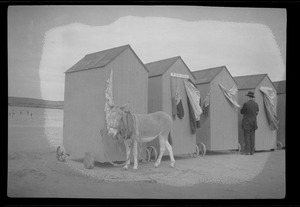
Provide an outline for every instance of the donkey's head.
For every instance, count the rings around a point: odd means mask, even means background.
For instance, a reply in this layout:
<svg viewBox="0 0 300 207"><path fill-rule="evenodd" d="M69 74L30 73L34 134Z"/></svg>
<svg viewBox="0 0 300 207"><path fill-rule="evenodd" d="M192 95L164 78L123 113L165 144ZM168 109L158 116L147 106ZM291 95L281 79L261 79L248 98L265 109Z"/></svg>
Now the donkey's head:
<svg viewBox="0 0 300 207"><path fill-rule="evenodd" d="M122 118L127 110L126 111L128 104L126 104L122 106L110 106L110 111L108 115L108 124L107 122L108 130L108 135L114 137L112 138L116 138L116 136L119 132L121 127L120 128Z"/></svg>

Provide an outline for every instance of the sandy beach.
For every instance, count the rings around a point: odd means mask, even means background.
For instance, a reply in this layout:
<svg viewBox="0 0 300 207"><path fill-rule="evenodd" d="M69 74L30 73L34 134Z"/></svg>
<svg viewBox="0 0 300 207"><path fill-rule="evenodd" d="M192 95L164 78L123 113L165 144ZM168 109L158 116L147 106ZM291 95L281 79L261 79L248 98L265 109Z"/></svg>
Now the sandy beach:
<svg viewBox="0 0 300 207"><path fill-rule="evenodd" d="M169 164L169 157L164 157L159 168L154 168L153 163L140 163L138 172L134 172L131 165L130 169L126 171L119 167L114 167L108 163L96 163L94 169L90 170L85 169L81 161L68 160L64 162L57 162L55 148L62 144L63 122L62 124L63 110L53 109L43 109L19 107L9 107L9 112L14 111L14 116L10 115L8 119L8 180L7 195L12 198L19 197L96 198L160 198L187 199L217 199L270 198L281 199L285 197L286 190L285 173L285 150L258 152L251 156L244 156L234 152L209 152L204 156L193 158L186 155L176 156L176 165L173 170Z"/></svg>

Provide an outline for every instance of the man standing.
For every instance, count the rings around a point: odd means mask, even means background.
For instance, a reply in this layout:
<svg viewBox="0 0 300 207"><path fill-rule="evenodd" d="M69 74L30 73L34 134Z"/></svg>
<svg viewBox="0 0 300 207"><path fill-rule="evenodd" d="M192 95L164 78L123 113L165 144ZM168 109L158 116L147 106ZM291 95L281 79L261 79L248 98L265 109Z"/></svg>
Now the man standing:
<svg viewBox="0 0 300 207"><path fill-rule="evenodd" d="M249 100L245 103L244 104L241 110L241 114L243 114L242 124L242 128L244 131L244 137L245 149L243 153L242 151L242 154L249 155L249 154L253 155L255 151L255 131L258 127L257 126L257 122L256 117L259 111L259 109L258 104L253 100L255 99L253 91L249 91L247 95L245 95L249 97Z"/></svg>

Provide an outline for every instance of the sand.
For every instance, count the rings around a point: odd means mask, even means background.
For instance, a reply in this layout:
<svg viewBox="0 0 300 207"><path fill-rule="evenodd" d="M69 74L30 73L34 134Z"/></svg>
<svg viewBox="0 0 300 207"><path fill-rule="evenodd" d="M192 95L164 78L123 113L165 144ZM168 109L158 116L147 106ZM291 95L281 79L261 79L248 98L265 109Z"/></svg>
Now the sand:
<svg viewBox="0 0 300 207"><path fill-rule="evenodd" d="M259 152L252 156L244 156L230 151L218 152L209 152L204 156L192 158L186 155L176 156L176 165L174 169L170 167L169 157L164 157L159 168L155 168L152 163L140 163L138 172L134 172L131 165L130 169L126 171L119 167L114 167L108 163L96 163L95 168L90 170L85 169L82 162L70 159L65 162L56 161L56 147L62 144L62 110L52 109L41 110L41 109L10 107L10 111L14 110L14 117L9 116L8 139L8 181L7 196L12 197L52 197L75 198L181 198L205 199L218 198L234 199L239 198L285 198L285 150ZM27 110L33 113L33 117L27 115Z"/></svg>

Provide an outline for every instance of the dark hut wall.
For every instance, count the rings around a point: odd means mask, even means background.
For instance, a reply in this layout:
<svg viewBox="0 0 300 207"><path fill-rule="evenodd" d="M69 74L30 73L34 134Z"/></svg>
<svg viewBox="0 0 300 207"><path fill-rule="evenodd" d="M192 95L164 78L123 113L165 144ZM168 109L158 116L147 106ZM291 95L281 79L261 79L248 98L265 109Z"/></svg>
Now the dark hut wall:
<svg viewBox="0 0 300 207"><path fill-rule="evenodd" d="M196 146L195 134L191 134L188 109L187 102L187 97L184 85L182 78L175 78L171 77L171 72L189 75L194 82L194 79L190 72L186 67L181 58L177 58L173 64L168 69L163 75L153 76L149 78L149 96L148 100L149 112L153 112L161 110L166 112L172 117L171 89L171 78L174 80L174 90L177 83L178 87L181 97L184 110L184 116L182 120L177 117L173 120L172 136L173 150L174 155L191 153L195 152L195 144ZM159 144L157 139L147 144L150 146L154 146L159 152ZM166 64L160 62L157 67L163 67L161 66ZM169 152L165 151L165 156Z"/></svg>
<svg viewBox="0 0 300 207"><path fill-rule="evenodd" d="M163 110L162 105L163 102L162 97L162 77L161 75L159 76L154 76L148 79L149 84L148 85L148 113L152 113L154 112Z"/></svg>
<svg viewBox="0 0 300 207"><path fill-rule="evenodd" d="M203 106L203 102L210 90L210 82L208 83L199 85L198 83L197 87L200 92L201 98L201 104L203 111L203 112L200 117L200 121L201 127L197 129L197 144L202 143L207 147L205 148L211 149L211 142L210 135L211 137L211 132L210 128L211 120L210 116L211 106L208 106L207 110L206 112Z"/></svg>
<svg viewBox="0 0 300 207"><path fill-rule="evenodd" d="M99 73L99 68L94 70L82 71L66 74L65 95L64 122L64 136L63 143L67 151L75 158L82 158L87 151L92 152L97 157L103 157L103 153L99 135L100 127L105 124L103 117L105 117L104 110L104 101L101 97L105 96L104 90L98 90L106 87L106 80L109 75L109 71L102 70L100 75ZM95 123L97 123L99 127L95 129Z"/></svg>
<svg viewBox="0 0 300 207"><path fill-rule="evenodd" d="M274 90L276 94L276 90L274 87L272 83L267 76L263 79L263 80L258 86L255 91L255 95L258 99L260 112L257 117L258 123L258 127L261 128L257 130L256 135L256 140L255 146L257 150L264 150L264 149L268 150L276 148L276 143L277 131L275 130L271 131L269 123L267 117L267 113L264 105L263 98L263 94L260 90L260 87L263 86L270 87L274 89ZM275 99L273 104L277 105L277 99Z"/></svg>
<svg viewBox="0 0 300 207"><path fill-rule="evenodd" d="M277 131L277 141L280 141L282 144L284 148L285 146L285 120L286 114L285 116L286 110L286 81L276 81L278 82L273 82L277 90L277 114L279 121L279 127Z"/></svg>
<svg viewBox="0 0 300 207"><path fill-rule="evenodd" d="M196 140L196 133L194 134L191 133L188 108L187 101L187 96L184 84L184 78L171 77L171 73L177 73L189 75L189 76L193 83L195 80L193 76L182 61L179 58L171 67L168 71L164 73L162 78L163 84L162 91L163 107L163 111L167 112L168 114L172 115L171 89L171 78L173 78L175 84L173 86L174 88L177 82L178 88L180 93L183 105L184 111L184 117L180 120L177 116L173 121L173 127L172 129L174 154L184 154L196 151L195 150Z"/></svg>
<svg viewBox="0 0 300 207"><path fill-rule="evenodd" d="M127 104L125 103L129 102L131 111L134 113L147 113L148 109L148 73L141 63L138 60L134 54L131 50L127 49L121 55L117 57L117 61L112 61L109 65L105 66L109 68L114 68L114 90L113 88L114 100L115 104L120 105Z"/></svg>
<svg viewBox="0 0 300 207"><path fill-rule="evenodd" d="M120 55L113 61L108 64L105 68L110 72L111 69L113 69L113 92L114 104L120 106L129 103L129 108L132 113L143 114L147 114L148 106L148 73L142 64L137 58L131 49L128 48ZM124 153L125 149L124 145L121 145L122 151L119 150L120 144L112 141L110 137L105 137L106 143L109 150L105 149L109 156L111 160L119 160L124 161L126 157ZM145 157L146 155L145 151L146 143L142 143L142 156ZM104 110L105 100L105 96L100 98L104 98L103 107L102 105L100 109ZM105 115L103 120L105 121ZM105 122L103 126L106 126ZM106 88L105 86L104 92Z"/></svg>
<svg viewBox="0 0 300 207"><path fill-rule="evenodd" d="M238 102L241 106L241 107L238 112L238 132L239 142L242 148L243 151L244 149L244 132L241 126L243 116L242 115L240 112L241 109L243 105L248 99L249 98L245 95L250 91L251 91L255 93L255 89L244 89L246 90L239 89L238 94ZM257 98L256 101L258 100ZM257 141L257 138L256 139Z"/></svg>
<svg viewBox="0 0 300 207"><path fill-rule="evenodd" d="M277 113L279 121L279 129L277 131L277 140L281 142L283 145L284 148L285 146L285 129L286 105L286 94L284 93L280 93L282 94L278 94L277 101Z"/></svg>
<svg viewBox="0 0 300 207"><path fill-rule="evenodd" d="M249 99L246 95L249 91L253 91L255 94L255 101L258 103L259 107L259 113L257 117L257 122L258 128L255 133L255 149L258 150L267 150L274 149L276 146L276 130L272 131L270 128L268 121L263 99L263 94L260 90L260 87L263 86L270 87L274 89L273 85L267 76L266 75L256 88L248 89L239 89L239 104L242 106ZM239 141L243 146L244 142L244 133L241 127L242 117L244 117L240 114L240 110L239 112ZM276 98L275 100L274 99L276 105Z"/></svg>
<svg viewBox="0 0 300 207"><path fill-rule="evenodd" d="M85 152L89 151L95 156L95 160L99 162L108 162L104 155L104 150L108 155L111 161L125 161L125 150L122 144L121 149L119 144L110 138L104 133L103 139L101 139L100 130L106 128L104 106L105 108L105 98L106 82L110 75L111 69L113 69L113 94L115 105L122 105L129 102L131 111L135 113L147 113L148 85L148 73L142 64L135 55L129 48L124 51L111 62L104 67L100 68L85 70L76 72L66 73L65 96L64 131L64 145L67 151L72 152L72 156L79 158L83 157Z"/></svg>
<svg viewBox="0 0 300 207"><path fill-rule="evenodd" d="M203 113L201 116L201 128L197 130L197 143L202 143L206 146L207 150L221 150L238 149L238 128L237 124L238 120L237 109L232 104L224 95L219 85L220 83L224 88L230 89L234 86L236 86L236 84L232 77L224 65L222 68L218 67L210 69L204 71L209 73L200 72L196 72L199 78L198 81L202 80L203 82L198 84L197 87L200 91L201 95L202 105L203 106L204 99L209 95L209 101L210 103L208 108L203 107ZM215 76L211 78L204 76L207 74L211 74L215 72Z"/></svg>
<svg viewBox="0 0 300 207"><path fill-rule="evenodd" d="M219 85L219 83L227 89L231 89L234 85L236 86L235 82L227 70L223 69L211 82L211 106L210 117L211 124L210 122L211 144L211 150L221 150L238 149L238 125L237 127L238 119L238 109L234 106L232 104L224 95Z"/></svg>

